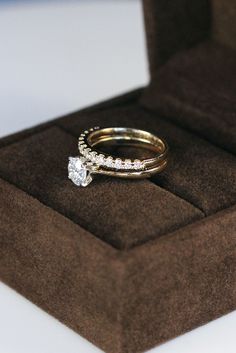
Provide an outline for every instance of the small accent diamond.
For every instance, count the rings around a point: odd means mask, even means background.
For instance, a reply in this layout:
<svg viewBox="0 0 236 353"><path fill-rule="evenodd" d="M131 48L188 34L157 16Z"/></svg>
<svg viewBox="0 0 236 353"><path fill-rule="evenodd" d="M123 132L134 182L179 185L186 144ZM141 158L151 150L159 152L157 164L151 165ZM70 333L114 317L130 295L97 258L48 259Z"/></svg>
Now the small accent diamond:
<svg viewBox="0 0 236 353"><path fill-rule="evenodd" d="M120 158L116 158L115 161L115 168L117 169L121 169L122 167L122 160Z"/></svg>
<svg viewBox="0 0 236 353"><path fill-rule="evenodd" d="M79 146L79 150L82 155L83 153L83 151L86 147L86 145L84 144L80 145Z"/></svg>
<svg viewBox="0 0 236 353"><path fill-rule="evenodd" d="M140 160L136 159L135 161L134 159L133 167L134 165L134 169L142 169L142 162Z"/></svg>
<svg viewBox="0 0 236 353"><path fill-rule="evenodd" d="M105 156L101 154L99 156L98 154L96 161L98 165L103 165L104 164Z"/></svg>
<svg viewBox="0 0 236 353"><path fill-rule="evenodd" d="M85 148L83 151L83 155L87 158L89 158L89 157L91 150L90 148Z"/></svg>
<svg viewBox="0 0 236 353"><path fill-rule="evenodd" d="M97 152L91 152L89 155L89 159L94 163L96 162Z"/></svg>
<svg viewBox="0 0 236 353"><path fill-rule="evenodd" d="M126 159L124 163L125 170L126 169L132 169L132 164L131 160L127 159Z"/></svg>
<svg viewBox="0 0 236 353"><path fill-rule="evenodd" d="M108 167L112 168L113 166L113 158L111 156L107 157L107 159L105 161L105 165Z"/></svg>

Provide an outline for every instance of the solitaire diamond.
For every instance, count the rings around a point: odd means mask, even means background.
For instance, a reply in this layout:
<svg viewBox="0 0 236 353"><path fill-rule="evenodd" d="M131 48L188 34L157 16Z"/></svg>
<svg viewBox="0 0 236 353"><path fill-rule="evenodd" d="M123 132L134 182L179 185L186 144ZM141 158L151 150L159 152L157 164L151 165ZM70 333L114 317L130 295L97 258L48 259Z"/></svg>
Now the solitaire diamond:
<svg viewBox="0 0 236 353"><path fill-rule="evenodd" d="M86 168L85 164L81 158L77 157L69 157L68 172L68 178L71 179L74 184L78 186L87 186L92 180L92 176L91 178L90 171Z"/></svg>

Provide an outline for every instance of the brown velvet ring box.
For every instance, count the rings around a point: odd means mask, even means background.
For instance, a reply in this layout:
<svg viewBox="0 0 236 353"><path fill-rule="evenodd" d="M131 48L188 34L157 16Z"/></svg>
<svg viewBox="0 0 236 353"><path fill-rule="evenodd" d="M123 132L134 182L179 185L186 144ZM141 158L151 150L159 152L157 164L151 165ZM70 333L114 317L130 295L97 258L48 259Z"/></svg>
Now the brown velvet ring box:
<svg viewBox="0 0 236 353"><path fill-rule="evenodd" d="M135 353L144 351L162 342L210 321L236 308L236 52L235 3L222 0L157 0L144 0L144 6L151 73L151 82L149 86L96 106L0 140L0 278L6 283L67 325L109 353ZM169 142L171 153L168 169L150 180L132 181L98 177L88 188L76 188L67 178L67 161L69 155L76 155L77 137L81 130L95 125L139 127L157 133Z"/></svg>

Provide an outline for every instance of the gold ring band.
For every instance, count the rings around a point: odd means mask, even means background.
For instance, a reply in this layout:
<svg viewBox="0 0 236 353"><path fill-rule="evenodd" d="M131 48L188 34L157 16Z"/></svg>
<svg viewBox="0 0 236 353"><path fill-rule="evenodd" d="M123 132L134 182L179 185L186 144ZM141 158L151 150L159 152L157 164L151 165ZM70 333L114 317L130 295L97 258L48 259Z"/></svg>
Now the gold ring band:
<svg viewBox="0 0 236 353"><path fill-rule="evenodd" d="M103 128L95 127L81 133L78 140L78 148L81 156L76 157L69 157L68 176L77 186L87 186L92 180L92 174L100 174L124 178L145 178L150 176L163 170L167 166L168 145L164 140L146 131L137 129L122 127ZM155 155L150 158L142 159L130 159L118 157L99 151L100 146L110 142L110 140L113 144L121 146L123 145L136 147L150 150Z"/></svg>

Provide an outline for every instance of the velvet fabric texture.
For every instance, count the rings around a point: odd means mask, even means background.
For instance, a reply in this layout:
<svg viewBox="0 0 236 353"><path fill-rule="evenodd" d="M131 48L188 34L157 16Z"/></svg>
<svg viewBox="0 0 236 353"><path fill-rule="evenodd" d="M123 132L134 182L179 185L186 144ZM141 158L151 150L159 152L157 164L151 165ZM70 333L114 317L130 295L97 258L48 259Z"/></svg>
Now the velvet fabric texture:
<svg viewBox="0 0 236 353"><path fill-rule="evenodd" d="M1 237L0 246L0 275L3 280L38 305L106 351L113 353L133 353L140 352L232 310L235 306L235 246L236 240L235 211L235 159L231 154L188 132L154 113L143 108L139 102L141 92L137 91L117 101L67 116L3 140L0 150ZM165 172L152 178L152 180L128 181L103 177L98 178L87 188L76 188L66 177L68 155L76 155L76 136L84 127L97 125L98 121L104 127L108 124L130 126L148 129L168 139L172 153L169 165Z"/></svg>
<svg viewBox="0 0 236 353"><path fill-rule="evenodd" d="M147 89L142 99L143 105L164 115L173 122L195 133L214 144L234 154L236 153L236 102L235 98L236 84L236 53L231 49L212 41L208 41L191 49L183 51L175 55L169 62L164 65L154 74L153 79L150 85Z"/></svg>
<svg viewBox="0 0 236 353"><path fill-rule="evenodd" d="M108 353L136 353L141 352L231 311L236 308L236 225L235 90L235 52L209 39L210 34L227 33L227 28L217 33L218 16L213 16L208 1L193 1L190 7L185 0L173 2L144 0L144 4L152 79L150 85L93 107L58 119L0 140L0 278L36 304L85 337ZM68 156L77 154L77 137L82 130L96 125L105 126L129 126L147 130L165 138L170 146L170 163L164 172L147 180L133 181L98 176L88 188L76 188L67 177ZM216 1L211 1L212 9L216 8ZM232 38L232 32L226 38Z"/></svg>

